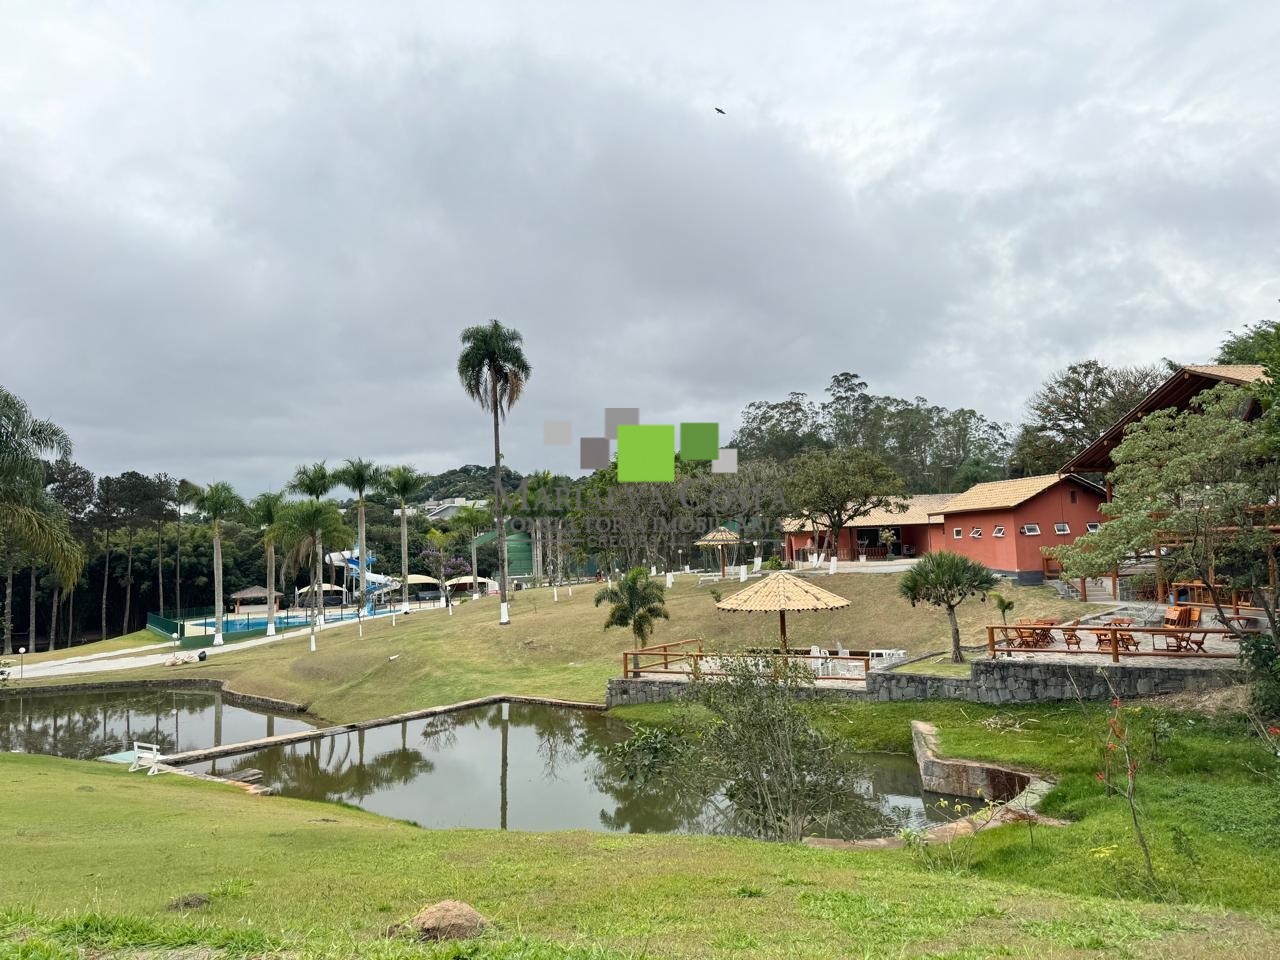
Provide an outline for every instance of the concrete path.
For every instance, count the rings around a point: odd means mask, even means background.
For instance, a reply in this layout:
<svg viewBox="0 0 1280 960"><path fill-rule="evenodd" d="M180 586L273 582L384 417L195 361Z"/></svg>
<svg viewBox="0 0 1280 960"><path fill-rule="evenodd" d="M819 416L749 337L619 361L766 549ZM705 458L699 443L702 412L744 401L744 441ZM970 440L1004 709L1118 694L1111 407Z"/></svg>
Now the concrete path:
<svg viewBox="0 0 1280 960"><path fill-rule="evenodd" d="M163 665L174 653L172 644L162 643L131 649L63 659L27 666L23 672L22 679L34 679L111 672ZM299 629L224 645L202 648L210 656L253 648L281 640L308 636L310 631L308 626ZM342 626L355 626L355 621L348 620L329 624L317 632L318 644L326 631ZM386 619L391 614L380 614L376 620ZM428 611L416 611L411 616Z"/></svg>

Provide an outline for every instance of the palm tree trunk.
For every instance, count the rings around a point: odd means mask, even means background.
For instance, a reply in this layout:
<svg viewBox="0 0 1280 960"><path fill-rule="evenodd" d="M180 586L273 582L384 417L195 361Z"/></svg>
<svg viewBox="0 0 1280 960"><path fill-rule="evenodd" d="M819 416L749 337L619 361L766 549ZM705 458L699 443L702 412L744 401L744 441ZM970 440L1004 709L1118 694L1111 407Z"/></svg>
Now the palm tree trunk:
<svg viewBox="0 0 1280 960"><path fill-rule="evenodd" d="M130 633L130 623L132 588L133 581L132 574L132 568L134 537L134 531L130 527L127 545L126 592L126 597L122 625L122 635Z"/></svg>
<svg viewBox="0 0 1280 960"><path fill-rule="evenodd" d="M961 663L965 661L961 649L961 644L960 633L955 608L954 606L946 606L950 626L952 645L952 651L951 662L956 663Z"/></svg>
<svg viewBox="0 0 1280 960"><path fill-rule="evenodd" d="M104 566L103 584L101 604L101 639L107 639L108 635L107 628L107 599L110 574L111 547L110 542L110 531L106 532L106 550Z"/></svg>
<svg viewBox="0 0 1280 960"><path fill-rule="evenodd" d="M4 654L9 655L13 653L12 640L12 632L13 628L12 613L14 565L12 558L9 558L7 565L6 585L5 594L3 631L4 639Z"/></svg>
<svg viewBox="0 0 1280 960"><path fill-rule="evenodd" d="M323 623L325 593L322 588L324 581L324 557L321 531L317 529L315 537L317 578L313 585L312 596L315 618L319 623Z"/></svg>
<svg viewBox="0 0 1280 960"><path fill-rule="evenodd" d="M359 587L361 608L371 612L371 599L368 595L368 583L367 579L368 569L368 563L366 549L366 535L365 504L362 494L357 505L359 568Z"/></svg>
<svg viewBox="0 0 1280 960"><path fill-rule="evenodd" d="M221 540L219 523L215 520L213 526L214 599L215 611L215 631L213 645L219 645L223 644L223 624L224 620L223 599L223 569Z"/></svg>
<svg viewBox="0 0 1280 960"><path fill-rule="evenodd" d="M75 610L74 605L76 590L73 586L67 601L68 608L66 618L66 632L67 648L72 645L74 626L74 614Z"/></svg>
<svg viewBox="0 0 1280 960"><path fill-rule="evenodd" d="M479 595L478 586L477 555L477 548L476 544L477 530L471 529L471 542L470 546L472 581L472 598L477 599Z"/></svg>
<svg viewBox="0 0 1280 960"><path fill-rule="evenodd" d="M55 585L50 610L50 624L49 629L50 645L49 649L52 650L56 648L58 633L58 618L61 596L60 586Z"/></svg>
<svg viewBox="0 0 1280 960"><path fill-rule="evenodd" d="M401 538L401 575L402 585L401 589L402 597L402 604L401 613L409 613L408 602L409 589L408 578L408 555L407 506L405 501L402 497L400 514Z"/></svg>
<svg viewBox="0 0 1280 960"><path fill-rule="evenodd" d="M273 540L267 538L266 545L267 614L266 635L275 635L276 596L275 587L275 549Z"/></svg>
<svg viewBox="0 0 1280 960"><path fill-rule="evenodd" d="M176 532L175 581L175 594L176 620L181 621L181 612L182 608L181 597L181 581L182 577L181 570L181 528L182 508L179 504Z"/></svg>
<svg viewBox="0 0 1280 960"><path fill-rule="evenodd" d="M499 575L500 623L506 623L509 619L507 603L507 575L508 565L503 512L503 489L501 479L501 456L499 418L500 411L496 379L490 376L491 404L493 416L495 471L494 483L495 487L495 497L494 510L498 545Z"/></svg>
<svg viewBox="0 0 1280 960"><path fill-rule="evenodd" d="M36 604L37 596L37 571L34 565L30 569L29 612L29 626L27 638L27 647L30 652L35 652L37 624Z"/></svg>
<svg viewBox="0 0 1280 960"><path fill-rule="evenodd" d="M161 521L157 523L157 564L158 586L158 611L163 617L164 605L164 579L163 568L164 564L163 549L163 523Z"/></svg>

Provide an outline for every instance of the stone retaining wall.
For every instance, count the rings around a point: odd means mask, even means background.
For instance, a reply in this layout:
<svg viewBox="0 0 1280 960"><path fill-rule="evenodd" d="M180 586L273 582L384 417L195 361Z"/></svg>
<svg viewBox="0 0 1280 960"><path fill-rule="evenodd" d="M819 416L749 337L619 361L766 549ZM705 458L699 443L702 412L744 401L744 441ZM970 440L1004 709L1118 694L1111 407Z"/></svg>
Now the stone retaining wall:
<svg viewBox="0 0 1280 960"><path fill-rule="evenodd" d="M19 685L0 687L0 699L107 692L121 692L129 690L157 690L164 691L183 690L221 694L224 704L285 714L306 712L306 705L249 694L240 693L226 688L225 681L213 678L189 678L184 678L86 682L29 686Z"/></svg>
<svg viewBox="0 0 1280 960"><path fill-rule="evenodd" d="M1186 692L1201 692L1238 683L1246 678L1237 666L1210 669L1156 666L1067 664L1047 662L994 660L983 658L970 661L970 678L911 673L909 668L897 670L873 669L867 676L865 688L807 687L804 698L888 701L951 699L993 704L1109 699L1114 694L1125 699ZM607 707L670 701L679 698L687 688L686 681L628 678L609 680L606 698Z"/></svg>

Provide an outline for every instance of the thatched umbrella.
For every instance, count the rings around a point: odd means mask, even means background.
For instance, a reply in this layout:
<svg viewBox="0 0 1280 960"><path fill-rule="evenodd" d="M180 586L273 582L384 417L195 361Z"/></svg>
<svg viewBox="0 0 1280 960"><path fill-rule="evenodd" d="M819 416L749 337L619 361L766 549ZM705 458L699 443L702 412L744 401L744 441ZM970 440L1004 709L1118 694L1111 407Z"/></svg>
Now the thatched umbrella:
<svg viewBox="0 0 1280 960"><path fill-rule="evenodd" d="M738 534L724 526L719 526L696 541L694 545L706 547L713 546L718 548L721 562L721 577L724 578L726 573L725 558L725 545L736 545L742 543L742 539Z"/></svg>
<svg viewBox="0 0 1280 960"><path fill-rule="evenodd" d="M846 607L850 604L849 600L817 586L806 580L787 573L774 573L717 603L717 609L742 612L777 612L779 617L781 644L783 650L787 651L786 621L785 616L787 611L831 610Z"/></svg>

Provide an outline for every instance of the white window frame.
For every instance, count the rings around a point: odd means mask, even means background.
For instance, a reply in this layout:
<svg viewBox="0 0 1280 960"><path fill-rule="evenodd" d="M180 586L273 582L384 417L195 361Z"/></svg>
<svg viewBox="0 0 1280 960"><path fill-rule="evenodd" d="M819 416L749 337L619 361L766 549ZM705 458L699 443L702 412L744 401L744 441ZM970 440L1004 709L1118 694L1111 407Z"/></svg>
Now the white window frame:
<svg viewBox="0 0 1280 960"><path fill-rule="evenodd" d="M959 540L963 538L963 531L961 527L954 527L953 530L953 539Z"/></svg>
<svg viewBox="0 0 1280 960"><path fill-rule="evenodd" d="M1039 524L1035 523L1030 523L1022 525L1019 529L1019 532L1026 536L1039 536L1041 533Z"/></svg>
<svg viewBox="0 0 1280 960"><path fill-rule="evenodd" d="M1086 523L1086 529L1087 533L1095 533L1099 531L1101 526L1100 522L1092 521Z"/></svg>
<svg viewBox="0 0 1280 960"><path fill-rule="evenodd" d="M982 529L979 527L973 527L970 533L970 537L973 539L982 539Z"/></svg>
<svg viewBox="0 0 1280 960"><path fill-rule="evenodd" d="M1066 522L1058 522L1054 524L1055 530L1055 535L1062 536L1066 536L1071 534L1070 525Z"/></svg>
<svg viewBox="0 0 1280 960"><path fill-rule="evenodd" d="M998 538L1003 538L1005 535L1005 525L996 525L993 530L993 537Z"/></svg>

